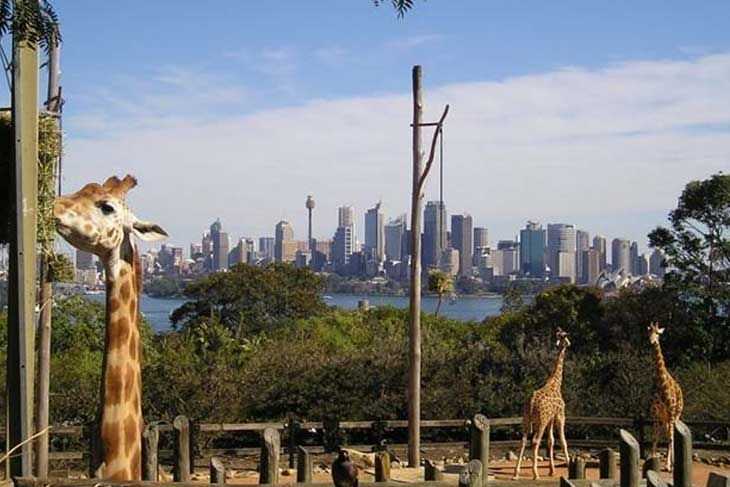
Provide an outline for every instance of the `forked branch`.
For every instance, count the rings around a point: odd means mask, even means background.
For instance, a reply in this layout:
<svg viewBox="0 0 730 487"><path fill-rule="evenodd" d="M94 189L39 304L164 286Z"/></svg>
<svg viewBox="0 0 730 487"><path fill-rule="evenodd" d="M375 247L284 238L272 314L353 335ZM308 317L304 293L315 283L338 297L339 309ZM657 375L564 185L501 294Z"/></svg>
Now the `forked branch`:
<svg viewBox="0 0 730 487"><path fill-rule="evenodd" d="M420 199L422 196L422 189L432 166L435 156L436 146L438 138L442 135L442 127L449 110L449 105L447 104L444 109L443 113L438 121L432 138L429 156L425 166L425 168L418 182L416 193Z"/></svg>

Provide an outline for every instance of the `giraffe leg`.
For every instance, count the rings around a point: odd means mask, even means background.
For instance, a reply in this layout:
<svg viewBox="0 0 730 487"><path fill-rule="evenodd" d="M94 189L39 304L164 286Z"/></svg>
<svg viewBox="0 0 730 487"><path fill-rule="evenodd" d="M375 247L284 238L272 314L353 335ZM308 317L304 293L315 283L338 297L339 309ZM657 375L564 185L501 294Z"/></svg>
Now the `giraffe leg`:
<svg viewBox="0 0 730 487"><path fill-rule="evenodd" d="M672 460L674 437L674 431L673 424L670 423L668 429L669 429L668 433L669 441L667 453L666 465L667 471L672 471Z"/></svg>
<svg viewBox="0 0 730 487"><path fill-rule="evenodd" d="M543 435L546 428L546 424L541 424L538 428L533 438L532 444L533 454L533 460L532 465L533 477L535 480L539 479L538 466L537 460L539 447Z"/></svg>
<svg viewBox="0 0 730 487"><path fill-rule="evenodd" d="M517 463L515 469L515 473L513 479L515 480L519 479L520 471L524 453L526 447L527 441L527 433L524 431L522 439L521 447Z"/></svg>
<svg viewBox="0 0 730 487"><path fill-rule="evenodd" d="M662 424L657 420L655 420L653 428L653 434L652 453L652 457L657 457L657 447L659 439L664 433L664 429Z"/></svg>
<svg viewBox="0 0 730 487"><path fill-rule="evenodd" d="M547 439L549 460L550 464L550 471L549 475L552 477L555 473L554 452L554 422L551 422L549 426Z"/></svg>
<svg viewBox="0 0 730 487"><path fill-rule="evenodd" d="M557 419L557 423L559 436L563 450L563 452L565 459L566 465L570 464L569 463L570 459L568 451L567 442L565 436L565 418L564 414L560 414Z"/></svg>

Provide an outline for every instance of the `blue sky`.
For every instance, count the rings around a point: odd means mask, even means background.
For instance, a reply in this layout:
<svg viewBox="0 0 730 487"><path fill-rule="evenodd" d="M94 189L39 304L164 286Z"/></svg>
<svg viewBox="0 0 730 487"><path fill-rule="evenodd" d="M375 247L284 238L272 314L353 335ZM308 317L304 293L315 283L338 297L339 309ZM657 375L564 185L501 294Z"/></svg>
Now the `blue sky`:
<svg viewBox="0 0 730 487"><path fill-rule="evenodd" d="M730 4L724 2L518 2L428 0L399 20L388 5L377 8L368 0L263 2L239 1L194 2L190 1L107 2L70 0L55 2L63 27L63 79L67 144L64 183L69 190L112 173L133 172L141 182L131 201L141 217L157 220L172 234L172 243L187 244L218 215L233 237L269 235L280 218L292 221L297 238L305 238L305 195L316 196L315 236L328 239L334 231L337 205L351 203L360 215L381 197L389 217L408 210L410 67L424 65L427 115L434 118L446 102L453 106L446 128L446 204L450 212L470 211L478 225L489 227L493 241L514 236L527 219L572 222L594 233L640 239L665 217L686 182L730 167ZM436 197L433 183L426 198Z"/></svg>

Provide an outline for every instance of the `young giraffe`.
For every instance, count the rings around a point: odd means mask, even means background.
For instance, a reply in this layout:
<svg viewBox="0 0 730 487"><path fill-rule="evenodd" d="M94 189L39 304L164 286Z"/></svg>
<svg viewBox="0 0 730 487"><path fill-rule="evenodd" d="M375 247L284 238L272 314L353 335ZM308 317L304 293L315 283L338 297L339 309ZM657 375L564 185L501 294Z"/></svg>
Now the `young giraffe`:
<svg viewBox="0 0 730 487"><path fill-rule="evenodd" d="M54 207L54 215L58 232L74 247L96 254L104 264L106 291L106 325L101 394L99 441L101 465L96 472L98 477L111 480L141 480L141 436L143 425L141 406L141 345L138 325L139 311L138 303L141 277L136 247L131 237L131 233L145 240L159 240L168 234L155 224L138 220L126 206L125 199L127 192L136 185L136 179L128 175L122 180L112 176L101 185L94 183L88 184L75 193L57 198Z"/></svg>
<svg viewBox="0 0 730 487"><path fill-rule="evenodd" d="M544 431L548 427L548 445L550 465L550 476L554 475L555 470L554 459L554 438L553 427L557 426L566 461L569 459L567 444L564 431L565 421L565 404L562 398L561 389L563 373L563 367L566 351L570 344L567 333L558 328L556 335L559 351L553 371L544 386L533 393L530 399L524 406L523 425L523 435L520 453L515 469L514 480L519 478L522 461L529 433L532 434L533 459L532 468L534 479L538 479L537 456L539 447Z"/></svg>
<svg viewBox="0 0 730 487"><path fill-rule="evenodd" d="M651 412L654 422L654 436L652 452L656 457L657 443L661 435L665 435L669 440L666 462L666 469L671 471L674 436L674 425L680 418L683 408L683 393L678 383L670 374L666 366L660 344L660 335L664 332L664 328L660 328L657 322L650 324L648 328L650 342L653 347L656 372L656 390L651 407Z"/></svg>

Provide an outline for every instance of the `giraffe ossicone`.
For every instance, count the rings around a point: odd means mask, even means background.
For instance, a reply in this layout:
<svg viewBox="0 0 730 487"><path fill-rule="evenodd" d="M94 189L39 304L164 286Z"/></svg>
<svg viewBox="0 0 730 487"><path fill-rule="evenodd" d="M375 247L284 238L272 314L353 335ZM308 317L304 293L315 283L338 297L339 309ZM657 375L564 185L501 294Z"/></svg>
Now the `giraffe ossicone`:
<svg viewBox="0 0 730 487"><path fill-rule="evenodd" d="M524 406L523 413L523 434L520 452L515 468L514 479L519 478L523 458L528 439L531 435L533 453L532 466L533 478L538 480L537 456L539 445L546 428L548 432L548 450L551 476L555 474L554 453L554 434L553 429L556 425L567 464L569 457L567 443L565 437L565 406L561 390L563 374L563 366L566 352L570 344L568 333L559 328L556 332L556 342L559 352L552 372L544 386L534 392Z"/></svg>
<svg viewBox="0 0 730 487"><path fill-rule="evenodd" d="M141 288L141 274L134 236L148 241L161 240L168 234L156 224L138 219L126 205L126 193L137 185L137 180L128 174L122 179L110 177L102 184L90 183L75 193L58 197L53 205L57 231L74 247L97 255L104 266L106 291L106 324L101 393L98 451L96 457L98 463L97 476L111 480L141 480L141 438L143 426L141 403L141 346L139 326L139 295Z"/></svg>

